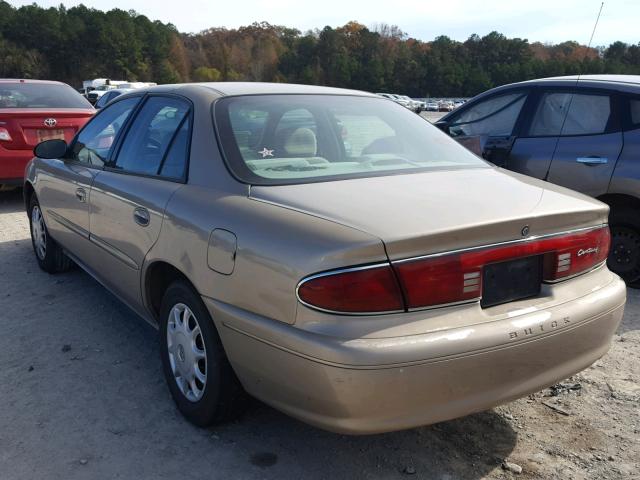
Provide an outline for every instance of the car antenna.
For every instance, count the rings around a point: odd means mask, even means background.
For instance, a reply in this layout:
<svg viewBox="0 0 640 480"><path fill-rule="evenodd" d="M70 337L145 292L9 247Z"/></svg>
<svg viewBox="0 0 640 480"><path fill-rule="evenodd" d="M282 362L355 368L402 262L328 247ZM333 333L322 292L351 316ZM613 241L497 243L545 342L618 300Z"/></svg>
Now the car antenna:
<svg viewBox="0 0 640 480"><path fill-rule="evenodd" d="M570 110L575 93L571 95L560 130L558 137L556 138L556 142L553 155L554 155L558 145L568 114ZM592 42L599 22L604 5L604 0L601 4L589 41L587 47L587 53L591 46ZM578 75L575 83L574 90L577 87L582 75L582 69ZM548 177L551 167L551 162L550 162L544 179L548 181Z"/></svg>

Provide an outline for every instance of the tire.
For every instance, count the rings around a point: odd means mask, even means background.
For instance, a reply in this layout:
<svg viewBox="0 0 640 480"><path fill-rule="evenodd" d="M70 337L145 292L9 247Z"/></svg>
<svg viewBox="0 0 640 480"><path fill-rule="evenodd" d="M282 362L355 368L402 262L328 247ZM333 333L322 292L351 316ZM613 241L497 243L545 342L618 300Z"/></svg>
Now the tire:
<svg viewBox="0 0 640 480"><path fill-rule="evenodd" d="M609 222L611 233L611 248L607 263L610 270L619 275L628 285L637 287L640 280L640 221L639 214L629 209L617 209L613 207L609 216Z"/></svg>
<svg viewBox="0 0 640 480"><path fill-rule="evenodd" d="M39 203L35 194L33 194L30 199L28 212L32 244L38 265L43 270L51 274L59 273L67 271L73 266L73 262L64 252L58 243L49 235Z"/></svg>
<svg viewBox="0 0 640 480"><path fill-rule="evenodd" d="M244 405L244 392L227 358L217 331L208 311L197 293L186 282L179 280L170 285L163 298L160 311L160 329L159 333L160 351L164 374L171 394L180 412L193 424L200 427L205 427L231 419L241 411ZM186 380L194 380L195 390ZM199 326L200 334L193 334ZM197 367L199 374L194 371Z"/></svg>

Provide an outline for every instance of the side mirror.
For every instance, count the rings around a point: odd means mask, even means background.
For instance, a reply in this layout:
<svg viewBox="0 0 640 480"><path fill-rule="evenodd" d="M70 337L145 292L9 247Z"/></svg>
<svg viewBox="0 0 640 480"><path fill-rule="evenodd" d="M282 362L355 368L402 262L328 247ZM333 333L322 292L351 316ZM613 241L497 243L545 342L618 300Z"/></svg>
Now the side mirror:
<svg viewBox="0 0 640 480"><path fill-rule="evenodd" d="M66 155L68 147L65 141L60 139L53 139L51 140L47 140L40 143L34 148L34 152L35 156L44 159L55 159L62 158Z"/></svg>

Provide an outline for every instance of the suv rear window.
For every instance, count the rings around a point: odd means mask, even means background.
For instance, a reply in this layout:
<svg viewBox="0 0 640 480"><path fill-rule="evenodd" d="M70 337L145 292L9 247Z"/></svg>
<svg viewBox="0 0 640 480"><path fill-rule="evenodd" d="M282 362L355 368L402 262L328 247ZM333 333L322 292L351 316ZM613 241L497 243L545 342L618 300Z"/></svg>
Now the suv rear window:
<svg viewBox="0 0 640 480"><path fill-rule="evenodd" d="M321 180L377 176L440 169L487 167L485 163L421 117L386 99L362 96L316 95L252 95L223 98L216 103L214 115L223 152L230 169L243 182L261 185L292 183L307 183Z"/></svg>
<svg viewBox="0 0 640 480"><path fill-rule="evenodd" d="M81 95L73 89L67 85L62 84L18 83L0 83L0 108L71 108L88 109L92 108L91 104Z"/></svg>

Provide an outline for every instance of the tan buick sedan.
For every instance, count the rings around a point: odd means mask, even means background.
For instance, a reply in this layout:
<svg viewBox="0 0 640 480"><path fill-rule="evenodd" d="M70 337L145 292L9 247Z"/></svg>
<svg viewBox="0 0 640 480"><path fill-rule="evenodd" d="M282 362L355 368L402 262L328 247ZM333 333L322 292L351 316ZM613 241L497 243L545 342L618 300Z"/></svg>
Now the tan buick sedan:
<svg viewBox="0 0 640 480"><path fill-rule="evenodd" d="M303 421L341 433L371 433L402 429L459 417L526 395L582 370L606 352L623 313L626 287L605 265L610 242L606 206L579 193L490 166L424 120L391 101L367 93L307 86L246 83L166 85L123 95L99 112L69 145L58 139L39 144L27 169L24 192L37 262L51 274L77 263L160 331L160 350L168 386L182 414L201 427L230 416L244 391Z"/></svg>

